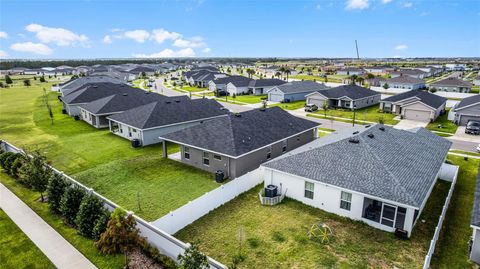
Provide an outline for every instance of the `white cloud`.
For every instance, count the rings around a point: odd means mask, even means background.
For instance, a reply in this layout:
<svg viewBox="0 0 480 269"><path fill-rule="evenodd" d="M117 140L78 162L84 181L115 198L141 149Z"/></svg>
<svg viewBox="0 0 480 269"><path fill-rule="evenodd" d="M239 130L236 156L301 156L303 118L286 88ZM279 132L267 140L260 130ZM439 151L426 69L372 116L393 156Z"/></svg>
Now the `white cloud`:
<svg viewBox="0 0 480 269"><path fill-rule="evenodd" d="M6 58L8 55L5 51L1 50L0 51L0 58Z"/></svg>
<svg viewBox="0 0 480 269"><path fill-rule="evenodd" d="M147 55L148 54L133 54L133 57L140 58L163 58L184 57L194 57L195 53L193 49L191 48L186 48L176 51L175 51L171 49L164 49L164 50L160 52Z"/></svg>
<svg viewBox="0 0 480 269"><path fill-rule="evenodd" d="M193 37L190 39L189 40L181 38L174 41L173 46L178 47L184 48L191 47L195 48L200 47L205 47L206 45L202 38L197 36L198 37Z"/></svg>
<svg viewBox="0 0 480 269"><path fill-rule="evenodd" d="M148 32L144 30L135 30L131 31L127 31L124 33L124 37L128 38L140 43L144 43L149 37L150 36L149 32Z"/></svg>
<svg viewBox="0 0 480 269"><path fill-rule="evenodd" d="M69 30L62 28L55 28L47 27L37 24L30 24L25 27L27 31L36 33L36 37L43 43L53 43L59 46L69 46L74 44L79 43L88 48L88 40L89 40L87 36L82 34L77 34Z"/></svg>
<svg viewBox="0 0 480 269"><path fill-rule="evenodd" d="M369 0L347 0L346 7L347 10L360 9L360 10L365 9L369 7Z"/></svg>
<svg viewBox="0 0 480 269"><path fill-rule="evenodd" d="M395 46L395 50L402 51L407 49L408 47L408 46L404 44L400 44L400 45Z"/></svg>
<svg viewBox="0 0 480 269"><path fill-rule="evenodd" d="M54 51L46 45L45 44L29 42L26 42L22 43L16 43L11 45L10 48L13 50L21 52L25 52L43 55L48 55L50 54Z"/></svg>
<svg viewBox="0 0 480 269"><path fill-rule="evenodd" d="M2 31L0 31L0 38L7 39L8 38L8 34L6 32Z"/></svg>
<svg viewBox="0 0 480 269"><path fill-rule="evenodd" d="M112 43L112 39L109 35L105 35L102 41L102 42L106 44L110 44Z"/></svg>
<svg viewBox="0 0 480 269"><path fill-rule="evenodd" d="M158 28L160 29L154 29L152 32L152 39L156 41L156 42L160 44L167 40L176 40L182 37L182 35L178 33L174 32L170 32L162 28Z"/></svg>
<svg viewBox="0 0 480 269"><path fill-rule="evenodd" d="M210 53L211 51L211 49L207 47L203 49L202 52L205 53Z"/></svg>
<svg viewBox="0 0 480 269"><path fill-rule="evenodd" d="M410 8L414 5L410 2L407 2L403 4L403 7L408 8Z"/></svg>
<svg viewBox="0 0 480 269"><path fill-rule="evenodd" d="M393 0L382 0L383 5L384 4L387 4L391 2Z"/></svg>

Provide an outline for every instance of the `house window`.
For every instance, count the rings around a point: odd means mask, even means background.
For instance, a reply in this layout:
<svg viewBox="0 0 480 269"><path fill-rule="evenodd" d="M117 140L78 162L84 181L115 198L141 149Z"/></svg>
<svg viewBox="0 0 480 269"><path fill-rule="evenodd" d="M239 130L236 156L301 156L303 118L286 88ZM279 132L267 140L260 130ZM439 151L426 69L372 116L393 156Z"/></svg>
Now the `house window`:
<svg viewBox="0 0 480 269"><path fill-rule="evenodd" d="M396 207L388 204L384 204L383 207L382 218L381 223L384 225L388 226L393 227L393 226L395 219L396 211Z"/></svg>
<svg viewBox="0 0 480 269"><path fill-rule="evenodd" d="M203 164L207 166L209 166L210 162L209 161L209 153L207 152L203 152Z"/></svg>
<svg viewBox="0 0 480 269"><path fill-rule="evenodd" d="M305 191L304 195L306 198L313 199L314 195L314 183L309 182L305 181Z"/></svg>
<svg viewBox="0 0 480 269"><path fill-rule="evenodd" d="M270 145L267 149L267 160L271 159L271 155L272 149Z"/></svg>
<svg viewBox="0 0 480 269"><path fill-rule="evenodd" d="M351 201L352 195L351 193L343 192L342 190L341 195L340 204L340 208L350 211L351 207Z"/></svg>
<svg viewBox="0 0 480 269"><path fill-rule="evenodd" d="M215 155L213 155L214 159L215 159L219 161L223 160L222 159L220 155L213 154Z"/></svg>
<svg viewBox="0 0 480 269"><path fill-rule="evenodd" d="M189 148L188 147L184 147L184 158L186 159L190 159L190 155Z"/></svg>
<svg viewBox="0 0 480 269"><path fill-rule="evenodd" d="M120 133L123 133L123 128L121 124L119 124L118 127L120 131Z"/></svg>
<svg viewBox="0 0 480 269"><path fill-rule="evenodd" d="M282 151L283 153L287 151L287 140L284 140L283 143L282 147Z"/></svg>

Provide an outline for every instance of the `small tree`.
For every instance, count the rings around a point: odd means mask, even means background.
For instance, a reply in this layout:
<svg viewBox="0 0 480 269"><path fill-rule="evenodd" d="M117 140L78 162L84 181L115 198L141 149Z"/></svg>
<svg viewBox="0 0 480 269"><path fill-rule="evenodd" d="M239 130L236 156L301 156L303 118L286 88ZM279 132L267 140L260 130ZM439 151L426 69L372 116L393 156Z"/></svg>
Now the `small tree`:
<svg viewBox="0 0 480 269"><path fill-rule="evenodd" d="M54 173L50 178L49 181L47 188L47 194L48 198L49 206L52 211L56 213L61 213L60 211L61 201L66 189L70 184L66 181L62 175Z"/></svg>
<svg viewBox="0 0 480 269"><path fill-rule="evenodd" d="M39 80L39 81L43 83L47 81L46 80L44 76L41 76Z"/></svg>
<svg viewBox="0 0 480 269"><path fill-rule="evenodd" d="M53 111L51 106L49 102L49 98L45 88L43 88L43 95L44 103L46 107L49 114L50 120L51 120L51 124L53 125L54 117Z"/></svg>
<svg viewBox="0 0 480 269"><path fill-rule="evenodd" d="M60 210L64 219L67 224L71 225L75 225L75 219L81 203L85 193L83 190L75 186L73 186L66 189L64 194L60 202Z"/></svg>
<svg viewBox="0 0 480 269"><path fill-rule="evenodd" d="M30 80L29 79L25 79L23 80L24 86L30 87L28 86L31 86Z"/></svg>
<svg viewBox="0 0 480 269"><path fill-rule="evenodd" d="M13 82L13 81L9 75L5 75L5 80L6 84L12 84Z"/></svg>
<svg viewBox="0 0 480 269"><path fill-rule="evenodd" d="M384 89L388 89L389 87L389 86L386 82L383 86Z"/></svg>
<svg viewBox="0 0 480 269"><path fill-rule="evenodd" d="M94 240L99 240L102 233L106 230L108 222L110 219L110 213L108 210L104 209L103 210L99 217L95 222L95 224L92 232Z"/></svg>
<svg viewBox="0 0 480 269"><path fill-rule="evenodd" d="M44 199L43 193L46 191L51 172L51 169L46 167L46 157L38 151L31 152L31 158L25 157L26 161L22 168L21 173L25 182L35 191L39 192L41 196L41 200L43 203Z"/></svg>
<svg viewBox="0 0 480 269"><path fill-rule="evenodd" d="M191 246L186 249L184 253L179 255L178 258L179 263L181 269L204 269L209 268L207 257L202 253L201 253L196 245L197 244L192 244Z"/></svg>
<svg viewBox="0 0 480 269"><path fill-rule="evenodd" d="M327 118L327 111L329 107L327 101L328 100L325 100L322 105L322 110L323 108L325 118Z"/></svg>
<svg viewBox="0 0 480 269"><path fill-rule="evenodd" d="M101 216L103 208L103 202L94 195L90 193L84 196L79 208L79 210L76 217L75 222L81 234L89 238L93 238L93 231L95 224L97 220Z"/></svg>

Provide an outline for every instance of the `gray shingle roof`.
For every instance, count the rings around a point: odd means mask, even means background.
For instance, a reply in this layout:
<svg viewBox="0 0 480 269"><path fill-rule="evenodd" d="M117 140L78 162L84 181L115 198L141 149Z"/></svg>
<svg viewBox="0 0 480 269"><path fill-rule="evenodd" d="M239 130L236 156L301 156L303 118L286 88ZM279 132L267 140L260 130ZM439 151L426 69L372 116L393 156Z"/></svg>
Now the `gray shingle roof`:
<svg viewBox="0 0 480 269"><path fill-rule="evenodd" d="M250 82L249 87L253 88L258 87L269 87L281 85L286 83L288 82L283 80L277 79L258 79Z"/></svg>
<svg viewBox="0 0 480 269"><path fill-rule="evenodd" d="M476 103L480 103L480 95L478 94L476 95L475 95L462 99L455 107L456 111L458 109L461 109L465 107Z"/></svg>
<svg viewBox="0 0 480 269"><path fill-rule="evenodd" d="M235 157L260 148L318 126L318 123L296 117L278 107L273 107L263 110L257 109L244 112L237 114L229 114L228 116L206 121L204 123L163 136L164 139L174 141L181 143Z"/></svg>
<svg viewBox="0 0 480 269"><path fill-rule="evenodd" d="M343 85L341 86L340 86L325 90L321 91L320 93L328 98L339 98L345 96L346 96L353 100L359 99L372 96L379 95L381 94L377 92L357 85Z"/></svg>
<svg viewBox="0 0 480 269"><path fill-rule="evenodd" d="M205 99L196 99L192 100L188 98L180 97L170 97L168 99L143 105L123 112L123 113L113 115L108 118L140 129L146 129L184 122L209 118L217 116L225 115L229 112L223 108L224 107L215 100Z"/></svg>
<svg viewBox="0 0 480 269"><path fill-rule="evenodd" d="M421 79L416 78L409 76L403 76L403 75L387 80L386 82L391 84L392 83L412 84L424 84L424 81Z"/></svg>
<svg viewBox="0 0 480 269"><path fill-rule="evenodd" d="M353 130L346 129L338 134L332 134L326 137L327 142L322 138L305 145L281 157L264 164L267 167L339 187L358 192L416 207L420 207L426 198L452 143L422 128L410 131L400 130L380 125L375 125L368 128L362 127L355 129L360 130L358 134L353 134ZM349 142L350 137L358 139L358 143ZM385 127L383 132L379 127ZM374 137L370 138L371 133Z"/></svg>
<svg viewBox="0 0 480 269"><path fill-rule="evenodd" d="M93 76L81 77L74 80L63 88L62 89L63 96L81 88L85 85L91 83L99 83L106 82L118 84L125 84L124 81L114 78L107 76L99 75L101 76Z"/></svg>
<svg viewBox="0 0 480 269"><path fill-rule="evenodd" d="M415 97L419 98L419 100L427 105L432 107L434 108L438 108L442 106L447 100L447 98L442 97L425 91L417 90L412 90L403 93L392 96L382 100L382 102L395 102L410 98Z"/></svg>
<svg viewBox="0 0 480 269"><path fill-rule="evenodd" d="M438 81L435 82L430 84L430 86L434 87L435 86L449 86L472 87L472 84L466 81L458 79L459 78L449 77L448 78Z"/></svg>
<svg viewBox="0 0 480 269"><path fill-rule="evenodd" d="M392 72L392 74L396 74L413 75L417 75L426 74L427 72L417 69L403 69L398 71Z"/></svg>
<svg viewBox="0 0 480 269"><path fill-rule="evenodd" d="M131 88L130 86L123 84L118 84L106 82L100 83L89 83L84 85L79 89L65 95L62 99L64 103L69 104L86 103L115 94L119 93L127 88Z"/></svg>
<svg viewBox="0 0 480 269"><path fill-rule="evenodd" d="M240 85L247 86L253 80L249 78L242 76L226 76L228 77L218 78L213 80L214 83L217 84L226 84L230 83L230 82L236 86L242 86Z"/></svg>
<svg viewBox="0 0 480 269"><path fill-rule="evenodd" d="M331 89L329 87L322 83L318 83L313 81L294 81L292 82L288 82L288 83L277 86L276 87L284 93L288 94L289 93L298 93L307 92L322 91L327 89Z"/></svg>
<svg viewBox="0 0 480 269"><path fill-rule="evenodd" d="M480 168L477 177L476 186L474 196L474 203L472 211L472 214L471 225L475 226L480 227Z"/></svg>

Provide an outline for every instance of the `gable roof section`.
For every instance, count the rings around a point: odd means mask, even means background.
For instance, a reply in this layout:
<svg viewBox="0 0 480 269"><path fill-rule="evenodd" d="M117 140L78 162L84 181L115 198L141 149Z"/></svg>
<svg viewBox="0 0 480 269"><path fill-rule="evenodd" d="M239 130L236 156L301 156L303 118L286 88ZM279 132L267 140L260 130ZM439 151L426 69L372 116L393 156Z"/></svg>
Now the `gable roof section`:
<svg viewBox="0 0 480 269"><path fill-rule="evenodd" d="M462 99L455 107L455 110L460 110L464 108L469 107L475 104L479 104L480 106L480 95L478 94Z"/></svg>
<svg viewBox="0 0 480 269"><path fill-rule="evenodd" d="M123 84L118 84L107 82L103 83L90 83L86 84L81 88L77 90L65 95L62 99L64 103L69 104L85 103L93 101L111 95L116 94L128 88L132 88L130 86Z"/></svg>
<svg viewBox="0 0 480 269"><path fill-rule="evenodd" d="M118 84L125 84L123 81L118 79L103 75L92 75L94 76L81 77L76 79L64 87L61 90L64 96L67 94L71 93L76 90L78 90L87 84L99 83L106 82Z"/></svg>
<svg viewBox="0 0 480 269"><path fill-rule="evenodd" d="M310 92L317 91L322 91L327 89L331 89L329 87L322 83L318 83L313 81L293 81L285 84L279 85L275 87L285 94L296 93Z"/></svg>
<svg viewBox="0 0 480 269"><path fill-rule="evenodd" d="M234 75L236 76L228 76L220 78L215 79L212 81L216 84L227 84L231 82L237 82L246 81L248 86L248 83L253 80L249 78L242 76L238 76Z"/></svg>
<svg viewBox="0 0 480 269"><path fill-rule="evenodd" d="M303 146L281 157L266 163L263 166L284 172L357 192L419 208L428 196L429 190L437 178L437 174L444 161L450 147L452 143L422 128L408 131L396 129L378 124L360 131L355 135L349 128L326 137L330 141L326 143L319 139ZM358 143L349 142L350 137L357 139ZM383 132L379 127L385 127ZM368 137L373 133L373 138Z"/></svg>
<svg viewBox="0 0 480 269"><path fill-rule="evenodd" d="M234 158L303 132L316 127L320 124L308 120L296 117L278 107L273 107L262 110L260 109L251 110L237 114L230 114L226 117L220 117L186 129L165 135L162 138L166 140L207 150L230 156Z"/></svg>
<svg viewBox="0 0 480 269"><path fill-rule="evenodd" d="M393 83L410 84L424 84L425 82L421 79L416 78L409 76L404 76L403 75L393 78L387 80L387 83Z"/></svg>
<svg viewBox="0 0 480 269"><path fill-rule="evenodd" d="M271 87L281 85L286 83L288 82L283 80L277 79L259 79L255 80L252 80L249 85L249 87L253 88L260 87Z"/></svg>
<svg viewBox="0 0 480 269"><path fill-rule="evenodd" d="M466 87L472 87L472 84L466 81L458 79L459 78L449 77L448 78L438 81L435 82L430 84L430 86L447 86Z"/></svg>
<svg viewBox="0 0 480 269"><path fill-rule="evenodd" d="M340 98L345 96L353 100L364 98L381 94L377 92L357 85L343 85L341 86L340 86L325 90L321 91L322 92L320 93L328 98L336 99L334 98Z"/></svg>
<svg viewBox="0 0 480 269"><path fill-rule="evenodd" d="M225 115L229 112L223 108L224 107L215 100L207 99L196 99L192 100L188 98L178 97L171 97L164 100L154 102L127 110L121 113L110 116L109 119L140 129L146 129L160 127L162 126L203 119Z"/></svg>
<svg viewBox="0 0 480 269"><path fill-rule="evenodd" d="M429 106L433 108L437 109L443 105L447 100L447 98L442 97L425 91L417 90L412 90L406 92L395 95L382 100L382 102L397 102L414 97L417 97L420 101Z"/></svg>

